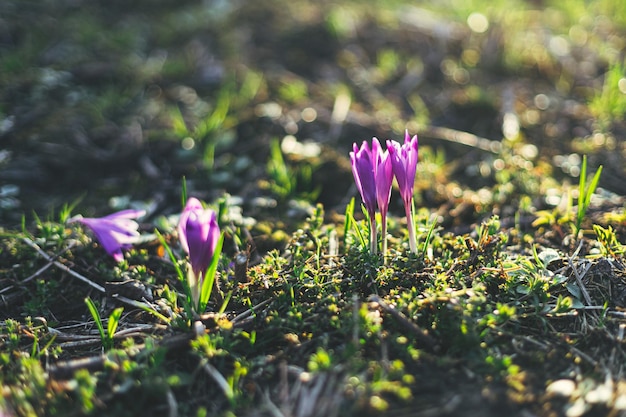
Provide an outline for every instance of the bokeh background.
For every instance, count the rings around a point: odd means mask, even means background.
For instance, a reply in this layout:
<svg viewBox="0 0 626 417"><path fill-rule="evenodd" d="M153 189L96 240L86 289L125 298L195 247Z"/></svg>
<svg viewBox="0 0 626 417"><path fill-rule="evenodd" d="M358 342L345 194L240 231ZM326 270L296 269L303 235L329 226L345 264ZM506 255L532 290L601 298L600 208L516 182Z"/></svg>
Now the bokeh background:
<svg viewBox="0 0 626 417"><path fill-rule="evenodd" d="M122 207L147 207L151 214L174 212L180 209L181 180L185 176L190 193L209 201L228 192L249 216L277 208L297 212L300 202L323 202L329 211L340 210L355 192L348 157L353 142L377 138L402 140L406 129L420 138L420 169L418 175L418 204L441 212L444 227L471 221L483 212L512 213L523 207L538 209L558 205L563 184L576 183L582 154L589 155L590 169L605 165L600 185L608 200L624 194L626 79L624 63L626 39L626 2L615 0L506 1L502 0L385 1L223 0L2 0L0 10L0 222L10 228L35 212L43 216L71 203L84 215L101 215Z"/></svg>

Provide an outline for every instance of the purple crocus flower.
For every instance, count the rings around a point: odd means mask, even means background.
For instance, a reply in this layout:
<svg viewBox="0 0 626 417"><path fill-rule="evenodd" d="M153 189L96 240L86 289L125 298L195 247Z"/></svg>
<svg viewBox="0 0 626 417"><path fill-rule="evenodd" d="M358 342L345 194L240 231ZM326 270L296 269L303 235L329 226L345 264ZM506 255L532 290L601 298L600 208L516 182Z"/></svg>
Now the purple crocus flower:
<svg viewBox="0 0 626 417"><path fill-rule="evenodd" d="M374 172L374 155L367 142L364 140L359 150L355 142L353 145L353 150L350 154L352 170L357 187L361 195L363 202L370 217L373 217L375 212L377 196L376 189L376 182Z"/></svg>
<svg viewBox="0 0 626 417"><path fill-rule="evenodd" d="M391 140L387 140L387 148L389 152L392 165L392 169L398 184L405 208L409 233L409 242L412 253L416 253L417 249L412 207L413 203L414 184L418 157L418 140L416 135L411 138L406 130L404 144L402 145L395 141Z"/></svg>
<svg viewBox="0 0 626 417"><path fill-rule="evenodd" d="M128 249L136 242L139 235L138 228L138 224L134 219L145 215L145 210L124 210L101 218L88 218L76 217L68 221L67 223L78 222L88 227L95 234L97 239L109 255L113 256L116 261L120 262L124 259L122 249Z"/></svg>
<svg viewBox="0 0 626 417"><path fill-rule="evenodd" d="M213 258L216 247L220 237L220 232L217 220L216 213L212 210L204 208L199 200L195 198L189 198L179 220L178 229L179 241L184 251L188 253L191 267L189 278L189 285L192 291L192 297L195 304L198 304L202 283Z"/></svg>
<svg viewBox="0 0 626 417"><path fill-rule="evenodd" d="M377 138L373 138L372 145L372 152L374 161L374 174L376 189L376 196L379 210L381 214L383 250L382 251L384 256L386 254L387 244L387 214L391 193L391 189L394 176L392 169L392 162L388 150L383 151L381 146Z"/></svg>
<svg viewBox="0 0 626 417"><path fill-rule="evenodd" d="M377 199L377 190L375 174L375 161L376 157L365 140L359 149L355 142L353 145L353 150L350 155L352 170L356 184L370 219L370 251L373 255L377 253L377 234L375 214Z"/></svg>

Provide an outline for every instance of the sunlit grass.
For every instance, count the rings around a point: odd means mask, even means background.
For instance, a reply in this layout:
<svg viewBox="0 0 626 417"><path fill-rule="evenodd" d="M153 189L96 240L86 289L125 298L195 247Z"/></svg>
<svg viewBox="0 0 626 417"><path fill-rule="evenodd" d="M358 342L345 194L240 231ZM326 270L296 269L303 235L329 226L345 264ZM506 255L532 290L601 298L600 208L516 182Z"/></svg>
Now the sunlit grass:
<svg viewBox="0 0 626 417"><path fill-rule="evenodd" d="M251 383L273 392L267 384L281 373L267 358L273 356L289 362L289 367L316 375L333 375L341 387L336 401L354 412L365 409L386 410L405 406L422 397L419 380L420 368L434 366L430 358L437 357L441 373L449 363L461 362L482 379L502 382L513 393L527 388L521 373L538 373L523 362L508 341L512 337L520 343L558 344L549 330L528 326L537 321L561 330L572 329L559 318L576 314L594 323L598 319L584 309L612 302L608 295L585 285L579 269L589 263L583 258L573 258L555 249L533 250L527 255L509 253L509 233L494 216L468 235L444 233L435 220L418 218L420 234L418 255L410 255L397 226L390 227L390 263L368 255L366 239L368 222L355 219L353 203L347 208L345 224L326 223L322 207L294 233L285 251L270 253L248 271L248 284L230 282L223 262L219 268L222 290L231 293L228 303L210 304L209 313L180 336L172 337L171 332L190 328L179 324L132 312L133 303L127 305L124 321L120 321L121 308L114 309L105 325L93 301L89 307L105 350L125 356L123 368L103 368L84 381L82 370L72 377L85 393L93 391L97 380L96 395L102 396L115 387L107 381L112 377L139 390L136 377L167 376L149 389L171 391L182 400L181 386L196 393L199 408L219 407L223 410L243 411L255 401L247 387ZM7 348L28 351L36 356L53 348L62 356L79 354L79 346L55 341L56 332L28 321L10 320L4 322L2 339ZM164 352L190 340L201 374L216 384L211 395L193 387L193 368L178 362L176 372L167 371L173 359L165 359ZM150 302L162 311L176 311L179 287L171 266L162 262L155 272L160 281L152 285L155 299ZM16 407L49 407L74 391L65 389L41 403L27 395L18 404L14 400L24 386L14 378L24 372L42 373L36 364L22 363L30 369L4 368L1 380L15 392L7 400ZM58 247L64 236L48 232L57 228L52 220L36 230L32 236L44 248ZM610 228L597 227L596 232L606 255L621 257L624 253ZM577 345L570 359L565 358L554 364L558 370L569 369L586 345ZM146 345L137 346L130 337L123 342L120 335L133 329ZM82 411L101 412L100 404L82 401ZM343 242L338 249L330 249L330 230ZM134 268L151 258L132 254ZM75 247L75 258L93 249ZM357 396L347 394L357 386L361 387ZM555 273L552 264L567 265ZM37 333L37 344L25 335ZM55 303L50 303L51 312L59 309ZM113 334L119 342L113 350Z"/></svg>
<svg viewBox="0 0 626 417"><path fill-rule="evenodd" d="M589 104L590 110L596 118L600 127L605 130L610 128L613 123L622 119L626 113L626 69L623 63L617 62L611 65L605 75L604 82L601 89L591 100Z"/></svg>

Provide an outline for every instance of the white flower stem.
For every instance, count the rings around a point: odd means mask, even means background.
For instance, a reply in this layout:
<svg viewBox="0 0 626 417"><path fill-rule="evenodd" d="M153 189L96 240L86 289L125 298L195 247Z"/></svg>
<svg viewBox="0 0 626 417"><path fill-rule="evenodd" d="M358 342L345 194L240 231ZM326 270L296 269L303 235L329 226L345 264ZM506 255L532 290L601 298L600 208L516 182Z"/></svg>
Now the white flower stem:
<svg viewBox="0 0 626 417"><path fill-rule="evenodd" d="M382 230L382 250L383 260L386 265L387 258L386 260L387 250L387 224L386 215L382 215L381 217L382 225L381 224Z"/></svg>
<svg viewBox="0 0 626 417"><path fill-rule="evenodd" d="M412 253L417 254L417 249L416 234L414 218L413 209L413 203L412 198L410 202L405 202L406 217L407 221L407 226L409 234L409 243L410 249Z"/></svg>
<svg viewBox="0 0 626 417"><path fill-rule="evenodd" d="M370 252L372 255L376 255L378 251L376 250L378 249L377 242L377 237L376 218L375 213L370 213Z"/></svg>
<svg viewBox="0 0 626 417"><path fill-rule="evenodd" d="M187 279L188 285L191 293L190 295L194 311L197 308L199 300L200 294L201 281L196 276L191 266L192 265L188 265L188 270Z"/></svg>

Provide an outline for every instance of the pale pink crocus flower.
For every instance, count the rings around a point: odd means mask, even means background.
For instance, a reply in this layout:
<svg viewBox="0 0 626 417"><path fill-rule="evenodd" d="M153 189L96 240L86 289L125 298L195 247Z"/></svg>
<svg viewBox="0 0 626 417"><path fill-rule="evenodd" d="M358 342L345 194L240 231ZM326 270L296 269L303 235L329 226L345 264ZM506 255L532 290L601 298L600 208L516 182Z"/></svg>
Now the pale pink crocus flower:
<svg viewBox="0 0 626 417"><path fill-rule="evenodd" d="M190 267L188 271L188 281L194 305L198 305L201 289L208 269L212 261L220 236L220 230L217 221L216 213L212 210L204 208L199 200L193 197L189 198L179 220L178 229L179 240L182 248L189 256Z"/></svg>
<svg viewBox="0 0 626 417"><path fill-rule="evenodd" d="M392 165L393 172L397 181L405 209L409 234L409 244L411 252L417 253L416 233L415 228L413 210L413 199L414 185L418 156L418 139L416 135L411 138L406 130L404 145L392 140L387 140L387 148L389 152Z"/></svg>
<svg viewBox="0 0 626 417"><path fill-rule="evenodd" d="M88 227L95 235L98 241L109 255L111 255L117 262L121 262L124 258L122 250L129 249L138 239L140 235L138 231L139 225L134 219L144 216L146 212L143 210L124 210L99 218L85 218L78 216L68 220L68 223L78 222Z"/></svg>

